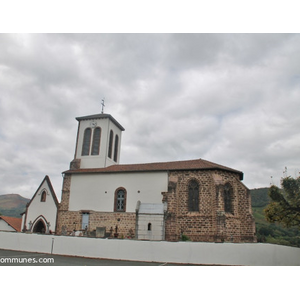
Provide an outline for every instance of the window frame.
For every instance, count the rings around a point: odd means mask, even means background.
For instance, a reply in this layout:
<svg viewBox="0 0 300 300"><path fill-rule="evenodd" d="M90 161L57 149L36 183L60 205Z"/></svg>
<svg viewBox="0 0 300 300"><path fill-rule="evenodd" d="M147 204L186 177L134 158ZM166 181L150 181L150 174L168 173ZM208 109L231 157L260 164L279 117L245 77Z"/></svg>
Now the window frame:
<svg viewBox="0 0 300 300"><path fill-rule="evenodd" d="M126 189L124 187L120 187L115 190L114 208L114 212L126 212L127 193ZM123 207L122 211L121 209L118 209L118 194L120 191L124 191Z"/></svg>
<svg viewBox="0 0 300 300"><path fill-rule="evenodd" d="M229 213L233 214L234 213L233 204L233 189L232 185L228 182L224 185L223 200L224 198L224 209L225 213Z"/></svg>
<svg viewBox="0 0 300 300"><path fill-rule="evenodd" d="M117 162L118 158L118 149L119 141L119 137L116 133L115 137L114 150L114 161Z"/></svg>
<svg viewBox="0 0 300 300"><path fill-rule="evenodd" d="M113 134L114 136L113 130L110 130L109 142L108 149L108 156L111 160L112 157L113 143Z"/></svg>
<svg viewBox="0 0 300 300"><path fill-rule="evenodd" d="M200 187L199 182L195 179L191 179L188 184L188 211L191 212L199 212L200 210L199 206L200 200ZM194 187L191 185L195 185Z"/></svg>
<svg viewBox="0 0 300 300"><path fill-rule="evenodd" d="M81 156L89 156L90 154L90 147L91 143L92 129L89 127L87 127L84 132L82 146ZM89 136L88 137L87 132L89 132Z"/></svg>
<svg viewBox="0 0 300 300"><path fill-rule="evenodd" d="M41 194L40 202L46 202L47 193L44 189Z"/></svg>
<svg viewBox="0 0 300 300"><path fill-rule="evenodd" d="M101 128L102 127L97 126L99 127L94 128L93 133L93 140L92 144L91 155L95 156L96 155L100 155L101 136L102 131ZM98 134L99 138L98 145L96 145L96 133L99 128L99 136Z"/></svg>

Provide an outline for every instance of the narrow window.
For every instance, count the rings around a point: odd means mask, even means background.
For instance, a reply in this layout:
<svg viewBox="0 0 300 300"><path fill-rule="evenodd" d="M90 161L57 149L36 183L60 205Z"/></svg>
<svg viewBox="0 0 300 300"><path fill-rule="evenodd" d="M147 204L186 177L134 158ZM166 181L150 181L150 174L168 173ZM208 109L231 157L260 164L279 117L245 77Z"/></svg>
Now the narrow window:
<svg viewBox="0 0 300 300"><path fill-rule="evenodd" d="M150 223L148 223L148 231L151 231L152 229L152 224Z"/></svg>
<svg viewBox="0 0 300 300"><path fill-rule="evenodd" d="M188 207L189 211L199 211L199 185L197 181L195 180L191 180L193 181L190 181L188 189Z"/></svg>
<svg viewBox="0 0 300 300"><path fill-rule="evenodd" d="M108 157L111 158L112 158L112 154L113 140L113 132L111 129L110 133L109 142Z"/></svg>
<svg viewBox="0 0 300 300"><path fill-rule="evenodd" d="M82 213L82 230L86 230L88 228L89 222L89 213Z"/></svg>
<svg viewBox="0 0 300 300"><path fill-rule="evenodd" d="M229 213L233 213L233 190L231 184L227 183L226 183L224 187L224 204L225 212Z"/></svg>
<svg viewBox="0 0 300 300"><path fill-rule="evenodd" d="M82 152L82 156L86 156L89 155L90 149L91 133L91 128L87 128L84 133L83 143Z"/></svg>
<svg viewBox="0 0 300 300"><path fill-rule="evenodd" d="M41 202L45 202L46 200L46 191L43 191L41 195Z"/></svg>
<svg viewBox="0 0 300 300"><path fill-rule="evenodd" d="M115 137L114 153L114 161L117 162L118 156L118 146L119 138L117 134Z"/></svg>
<svg viewBox="0 0 300 300"><path fill-rule="evenodd" d="M100 149L100 143L101 133L101 129L102 128L99 127L95 128L93 136L92 153L90 154L95 155L99 155Z"/></svg>
<svg viewBox="0 0 300 300"><path fill-rule="evenodd" d="M117 212L125 212L126 210L126 194L127 194L125 189L124 188L120 188L116 190L115 195L115 200L114 211Z"/></svg>

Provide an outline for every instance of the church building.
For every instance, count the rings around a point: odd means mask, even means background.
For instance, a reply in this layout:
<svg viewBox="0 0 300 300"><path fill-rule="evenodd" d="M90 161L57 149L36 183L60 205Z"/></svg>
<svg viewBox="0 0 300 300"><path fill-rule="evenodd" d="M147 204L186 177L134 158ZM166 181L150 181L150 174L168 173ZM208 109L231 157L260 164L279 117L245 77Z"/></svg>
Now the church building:
<svg viewBox="0 0 300 300"><path fill-rule="evenodd" d="M23 232L40 233L47 233L45 234L55 233L56 225L57 214L57 210L59 203L55 193L49 177L46 175L35 193L30 201L26 206L26 210L22 215L22 224L21 228Z"/></svg>
<svg viewBox="0 0 300 300"><path fill-rule="evenodd" d="M243 172L201 159L178 161L137 164L120 164L121 141L124 128L109 114L101 114L77 117L78 127L74 158L70 164L70 169L63 173L63 182L62 197L57 209L56 234L70 235L75 234L87 236L176 241L186 238L192 241L221 242L227 241L234 242L256 242L255 225L251 207L250 190L242 183L243 177Z"/></svg>

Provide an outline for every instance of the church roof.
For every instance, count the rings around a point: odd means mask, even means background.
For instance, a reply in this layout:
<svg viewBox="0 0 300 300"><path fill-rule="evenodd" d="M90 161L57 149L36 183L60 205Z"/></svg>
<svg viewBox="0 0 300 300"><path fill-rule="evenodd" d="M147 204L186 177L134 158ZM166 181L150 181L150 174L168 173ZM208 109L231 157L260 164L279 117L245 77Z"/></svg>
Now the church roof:
<svg viewBox="0 0 300 300"><path fill-rule="evenodd" d="M90 115L81 117L76 117L77 122L78 121L85 120L99 119L103 119L107 118L111 120L120 130L125 131L124 127L118 122L109 114L103 114L105 113L101 114Z"/></svg>
<svg viewBox="0 0 300 300"><path fill-rule="evenodd" d="M48 175L46 175L40 185L31 199L30 202L28 202L26 206L29 207L30 205L33 201L35 197L45 181L47 182L49 189L51 193L53 199L56 206L58 206L59 203L54 190L52 184Z"/></svg>
<svg viewBox="0 0 300 300"><path fill-rule="evenodd" d="M240 171L205 160L201 159L194 160L177 161L167 162L146 163L140 164L122 164L112 165L108 167L104 168L79 169L75 170L70 170L63 172L67 174L86 173L106 173L139 172L164 171L201 170L219 170L226 171L239 174L240 180L243 180L243 173Z"/></svg>
<svg viewBox="0 0 300 300"><path fill-rule="evenodd" d="M22 219L20 218L18 218L6 216L1 215L0 218L1 219L2 219L13 228L17 231L19 232L21 231L21 227Z"/></svg>

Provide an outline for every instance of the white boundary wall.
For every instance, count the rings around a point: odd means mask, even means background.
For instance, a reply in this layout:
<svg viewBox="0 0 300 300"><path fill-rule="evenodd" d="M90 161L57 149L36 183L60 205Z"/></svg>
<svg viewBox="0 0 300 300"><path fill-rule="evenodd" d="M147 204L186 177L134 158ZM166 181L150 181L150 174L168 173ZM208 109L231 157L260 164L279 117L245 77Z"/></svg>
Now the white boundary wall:
<svg viewBox="0 0 300 300"><path fill-rule="evenodd" d="M135 240L105 239L44 235L19 233L15 232L0 232L0 248L5 249L23 251L46 253L52 254L98 258L127 260L140 261L146 261L183 263L213 265L277 266L300 266L300 248L269 244L243 243L239 244L231 243L212 243L190 242L142 241Z"/></svg>

